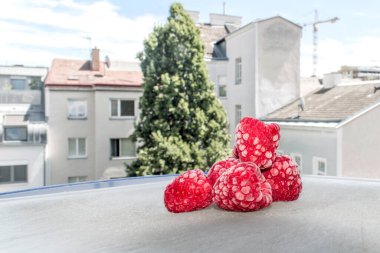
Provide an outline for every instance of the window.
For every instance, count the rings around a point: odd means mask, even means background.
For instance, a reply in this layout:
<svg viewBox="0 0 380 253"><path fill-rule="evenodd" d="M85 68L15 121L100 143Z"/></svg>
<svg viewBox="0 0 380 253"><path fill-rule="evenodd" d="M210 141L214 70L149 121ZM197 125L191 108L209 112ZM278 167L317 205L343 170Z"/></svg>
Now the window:
<svg viewBox="0 0 380 253"><path fill-rule="evenodd" d="M87 180L87 177L85 176L75 176L71 177L68 177L68 183L73 183L82 182Z"/></svg>
<svg viewBox="0 0 380 253"><path fill-rule="evenodd" d="M327 175L327 160L324 158L317 157L313 157L313 174L320 175Z"/></svg>
<svg viewBox="0 0 380 253"><path fill-rule="evenodd" d="M242 82L242 61L240 57L235 59L235 84L241 84Z"/></svg>
<svg viewBox="0 0 380 253"><path fill-rule="evenodd" d="M85 158L86 156L86 139L84 138L69 138L68 141L68 157L71 158Z"/></svg>
<svg viewBox="0 0 380 253"><path fill-rule="evenodd" d="M241 105L235 105L235 125L236 127L237 123L238 125L242 117Z"/></svg>
<svg viewBox="0 0 380 253"><path fill-rule="evenodd" d="M111 157L135 157L136 154L135 149L135 143L133 142L131 137L127 138L123 138L115 139L111 139Z"/></svg>
<svg viewBox="0 0 380 253"><path fill-rule="evenodd" d="M227 97L226 85L219 85L218 89L219 88L218 94L219 92L219 97L223 98Z"/></svg>
<svg viewBox="0 0 380 253"><path fill-rule="evenodd" d="M71 119L83 119L87 117L87 101L83 99L69 99L68 102L68 118Z"/></svg>
<svg viewBox="0 0 380 253"><path fill-rule="evenodd" d="M27 182L27 165L13 165L11 166L0 166L0 184L9 183L20 183Z"/></svg>
<svg viewBox="0 0 380 253"><path fill-rule="evenodd" d="M4 140L7 141L26 141L28 140L27 131L27 127L23 126L16 126L10 127L6 126L8 127L4 127Z"/></svg>
<svg viewBox="0 0 380 253"><path fill-rule="evenodd" d="M298 153L291 153L291 156L298 166L298 170L300 174L302 171L302 155Z"/></svg>
<svg viewBox="0 0 380 253"><path fill-rule="evenodd" d="M226 76L224 76L220 75L219 77L218 75L218 93L219 97L227 97L226 84Z"/></svg>
<svg viewBox="0 0 380 253"><path fill-rule="evenodd" d="M26 79L11 79L11 82L12 90L25 90L26 86Z"/></svg>
<svg viewBox="0 0 380 253"><path fill-rule="evenodd" d="M131 117L135 116L134 104L134 100L128 100L116 99L112 99L111 102L111 117Z"/></svg>

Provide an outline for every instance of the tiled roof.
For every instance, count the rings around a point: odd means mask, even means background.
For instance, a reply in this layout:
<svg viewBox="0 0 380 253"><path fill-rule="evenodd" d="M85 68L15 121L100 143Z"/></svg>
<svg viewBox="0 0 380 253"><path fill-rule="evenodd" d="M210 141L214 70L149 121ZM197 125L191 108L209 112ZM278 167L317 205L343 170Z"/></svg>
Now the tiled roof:
<svg viewBox="0 0 380 253"><path fill-rule="evenodd" d="M45 81L45 86L67 86L88 87L103 86L118 87L122 86L129 87L141 87L143 80L143 76L141 71L115 70L109 69L104 62L100 62L100 71L92 71L90 61L66 59L54 59L50 70Z"/></svg>
<svg viewBox="0 0 380 253"><path fill-rule="evenodd" d="M200 29L201 35L201 39L203 40L205 47L205 51L206 57L212 58L213 53L213 49L215 42L225 37L228 33L227 27L225 26L215 26L208 24L199 24L198 27Z"/></svg>
<svg viewBox="0 0 380 253"><path fill-rule="evenodd" d="M277 110L263 118L265 120L277 121L275 120L284 121L288 120L295 121L334 121L339 122L357 114L374 104L380 102L380 90L375 91L376 83L364 83L366 84L354 85L338 86L328 89L323 88L309 94L304 97L304 110L299 109L300 100L297 100Z"/></svg>

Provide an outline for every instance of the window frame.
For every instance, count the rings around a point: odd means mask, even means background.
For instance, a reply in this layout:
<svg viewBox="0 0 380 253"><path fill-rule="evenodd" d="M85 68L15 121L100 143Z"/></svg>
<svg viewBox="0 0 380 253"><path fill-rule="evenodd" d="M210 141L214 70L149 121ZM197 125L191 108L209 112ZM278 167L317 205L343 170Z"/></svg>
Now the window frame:
<svg viewBox="0 0 380 253"><path fill-rule="evenodd" d="M68 148L67 158L70 159L86 159L87 157L87 138L83 137L69 137L67 142ZM83 155L80 155L79 152L79 139L84 139L84 143L85 151ZM75 153L74 155L70 155L70 139L76 140L75 141Z"/></svg>
<svg viewBox="0 0 380 253"><path fill-rule="evenodd" d="M29 138L28 133L28 127L24 125L6 125L4 126L3 127L3 141L6 142L28 142ZM25 139L9 140L7 140L7 129L11 129L9 128L21 128L25 129Z"/></svg>
<svg viewBox="0 0 380 253"><path fill-rule="evenodd" d="M69 176L67 179L67 183L73 184L87 181L87 176ZM71 181L70 183L70 179L75 179L75 181ZM83 179L85 180L80 180Z"/></svg>
<svg viewBox="0 0 380 253"><path fill-rule="evenodd" d="M237 57L235 60L235 85L243 84L242 83L242 59L241 57Z"/></svg>
<svg viewBox="0 0 380 253"><path fill-rule="evenodd" d="M302 169L303 161L302 155L303 154L299 153L294 152L296 153L291 153L290 155L295 163L297 164L298 170L300 174L302 173ZM296 161L296 157L299 157L300 159L300 163L299 165Z"/></svg>
<svg viewBox="0 0 380 253"><path fill-rule="evenodd" d="M9 184L23 184L28 183L29 176L28 173L28 165L26 164L13 164L11 165L0 165L0 167L10 167L10 181L4 182L0 182L0 185ZM17 167L18 166L23 166L25 167L25 171L26 177L25 181L15 181L15 167Z"/></svg>
<svg viewBox="0 0 380 253"><path fill-rule="evenodd" d="M136 103L135 99L119 98L110 98L109 103L109 111L110 119L134 119L136 116ZM121 114L121 101L126 101L133 102L133 115L129 115L123 116ZM117 115L112 115L112 101L117 101Z"/></svg>
<svg viewBox="0 0 380 253"><path fill-rule="evenodd" d="M219 98L227 98L227 89L226 91L227 86L225 85L218 85L218 94ZM223 96L221 90L223 90L224 94Z"/></svg>
<svg viewBox="0 0 380 253"><path fill-rule="evenodd" d="M237 126L242 118L242 105L240 104L235 104L235 126ZM240 116L239 118L238 116L238 111Z"/></svg>
<svg viewBox="0 0 380 253"><path fill-rule="evenodd" d="M227 98L227 76L223 75L218 75L217 77L218 97L220 98ZM225 95L220 95L222 94L221 90L223 90L224 94Z"/></svg>
<svg viewBox="0 0 380 253"><path fill-rule="evenodd" d="M136 157L136 143L132 141L131 136L125 138L124 137L120 138L110 138L110 160L127 159L135 159ZM131 140L134 147L134 155L121 156L122 145L122 141L120 141L124 139L128 140L129 139ZM114 156L113 153L113 140L118 140L118 156Z"/></svg>
<svg viewBox="0 0 380 253"><path fill-rule="evenodd" d="M27 84L27 80L26 78L22 78L18 77L19 78L10 78L10 82L11 90L27 90L28 85ZM14 89L13 82L14 81L22 81L24 82L24 86L23 89Z"/></svg>
<svg viewBox="0 0 380 253"><path fill-rule="evenodd" d="M326 158L318 157L314 156L313 159L313 174L316 175L326 176L327 174L327 160ZM325 171L323 172L319 170L319 162L323 162L325 165Z"/></svg>
<svg viewBox="0 0 380 253"><path fill-rule="evenodd" d="M70 120L80 120L87 119L88 112L87 99L79 98L68 98L67 101L67 118ZM85 113L84 111L84 116L79 116L78 109L76 109L76 115L70 115L70 102L84 102L84 107Z"/></svg>

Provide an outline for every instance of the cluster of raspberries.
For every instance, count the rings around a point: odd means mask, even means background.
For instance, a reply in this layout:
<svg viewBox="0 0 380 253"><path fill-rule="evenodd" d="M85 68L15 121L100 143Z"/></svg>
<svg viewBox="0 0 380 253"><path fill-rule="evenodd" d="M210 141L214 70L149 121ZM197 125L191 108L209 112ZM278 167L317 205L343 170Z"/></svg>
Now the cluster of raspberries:
<svg viewBox="0 0 380 253"><path fill-rule="evenodd" d="M302 189L302 183L296 163L289 156L276 154L280 138L280 127L276 124L267 125L259 120L247 117L242 119L235 129L235 144L233 150L233 157L217 162L209 169L207 176L200 170L190 170L177 177L166 188L164 195L164 202L168 211L176 213L192 211L205 208L214 203L219 207L226 210L243 212L254 211L267 207L274 201L292 201L298 199Z"/></svg>

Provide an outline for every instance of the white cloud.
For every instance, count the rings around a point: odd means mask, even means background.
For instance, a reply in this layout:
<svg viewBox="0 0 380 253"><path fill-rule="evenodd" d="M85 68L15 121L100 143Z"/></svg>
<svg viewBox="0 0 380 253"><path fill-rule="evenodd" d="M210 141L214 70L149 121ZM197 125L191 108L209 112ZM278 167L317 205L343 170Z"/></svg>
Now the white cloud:
<svg viewBox="0 0 380 253"><path fill-rule="evenodd" d="M380 50L378 50L380 43L380 37L374 37L368 36L359 38L353 41L339 41L335 39L324 39L318 43L318 56L317 75L320 76L324 73L328 73L338 71L342 65L367 66L380 65ZM312 44L305 43L302 47L301 52L301 76L310 76L312 73L312 58L313 48Z"/></svg>
<svg viewBox="0 0 380 253"><path fill-rule="evenodd" d="M17 63L29 65L33 64L49 66L52 59L62 57L66 58L70 57L81 58L88 56L89 43L85 37L91 37L91 47L98 46L103 54L108 54L111 59L135 60L136 52L142 50L142 42L152 30L155 25L164 18L150 15L141 16L133 19L120 15L116 6L106 1L95 1L90 4L78 3L72 0L44 0L36 1L16 0L3 2L0 11L0 30L2 39L0 41L0 64L13 64Z"/></svg>

